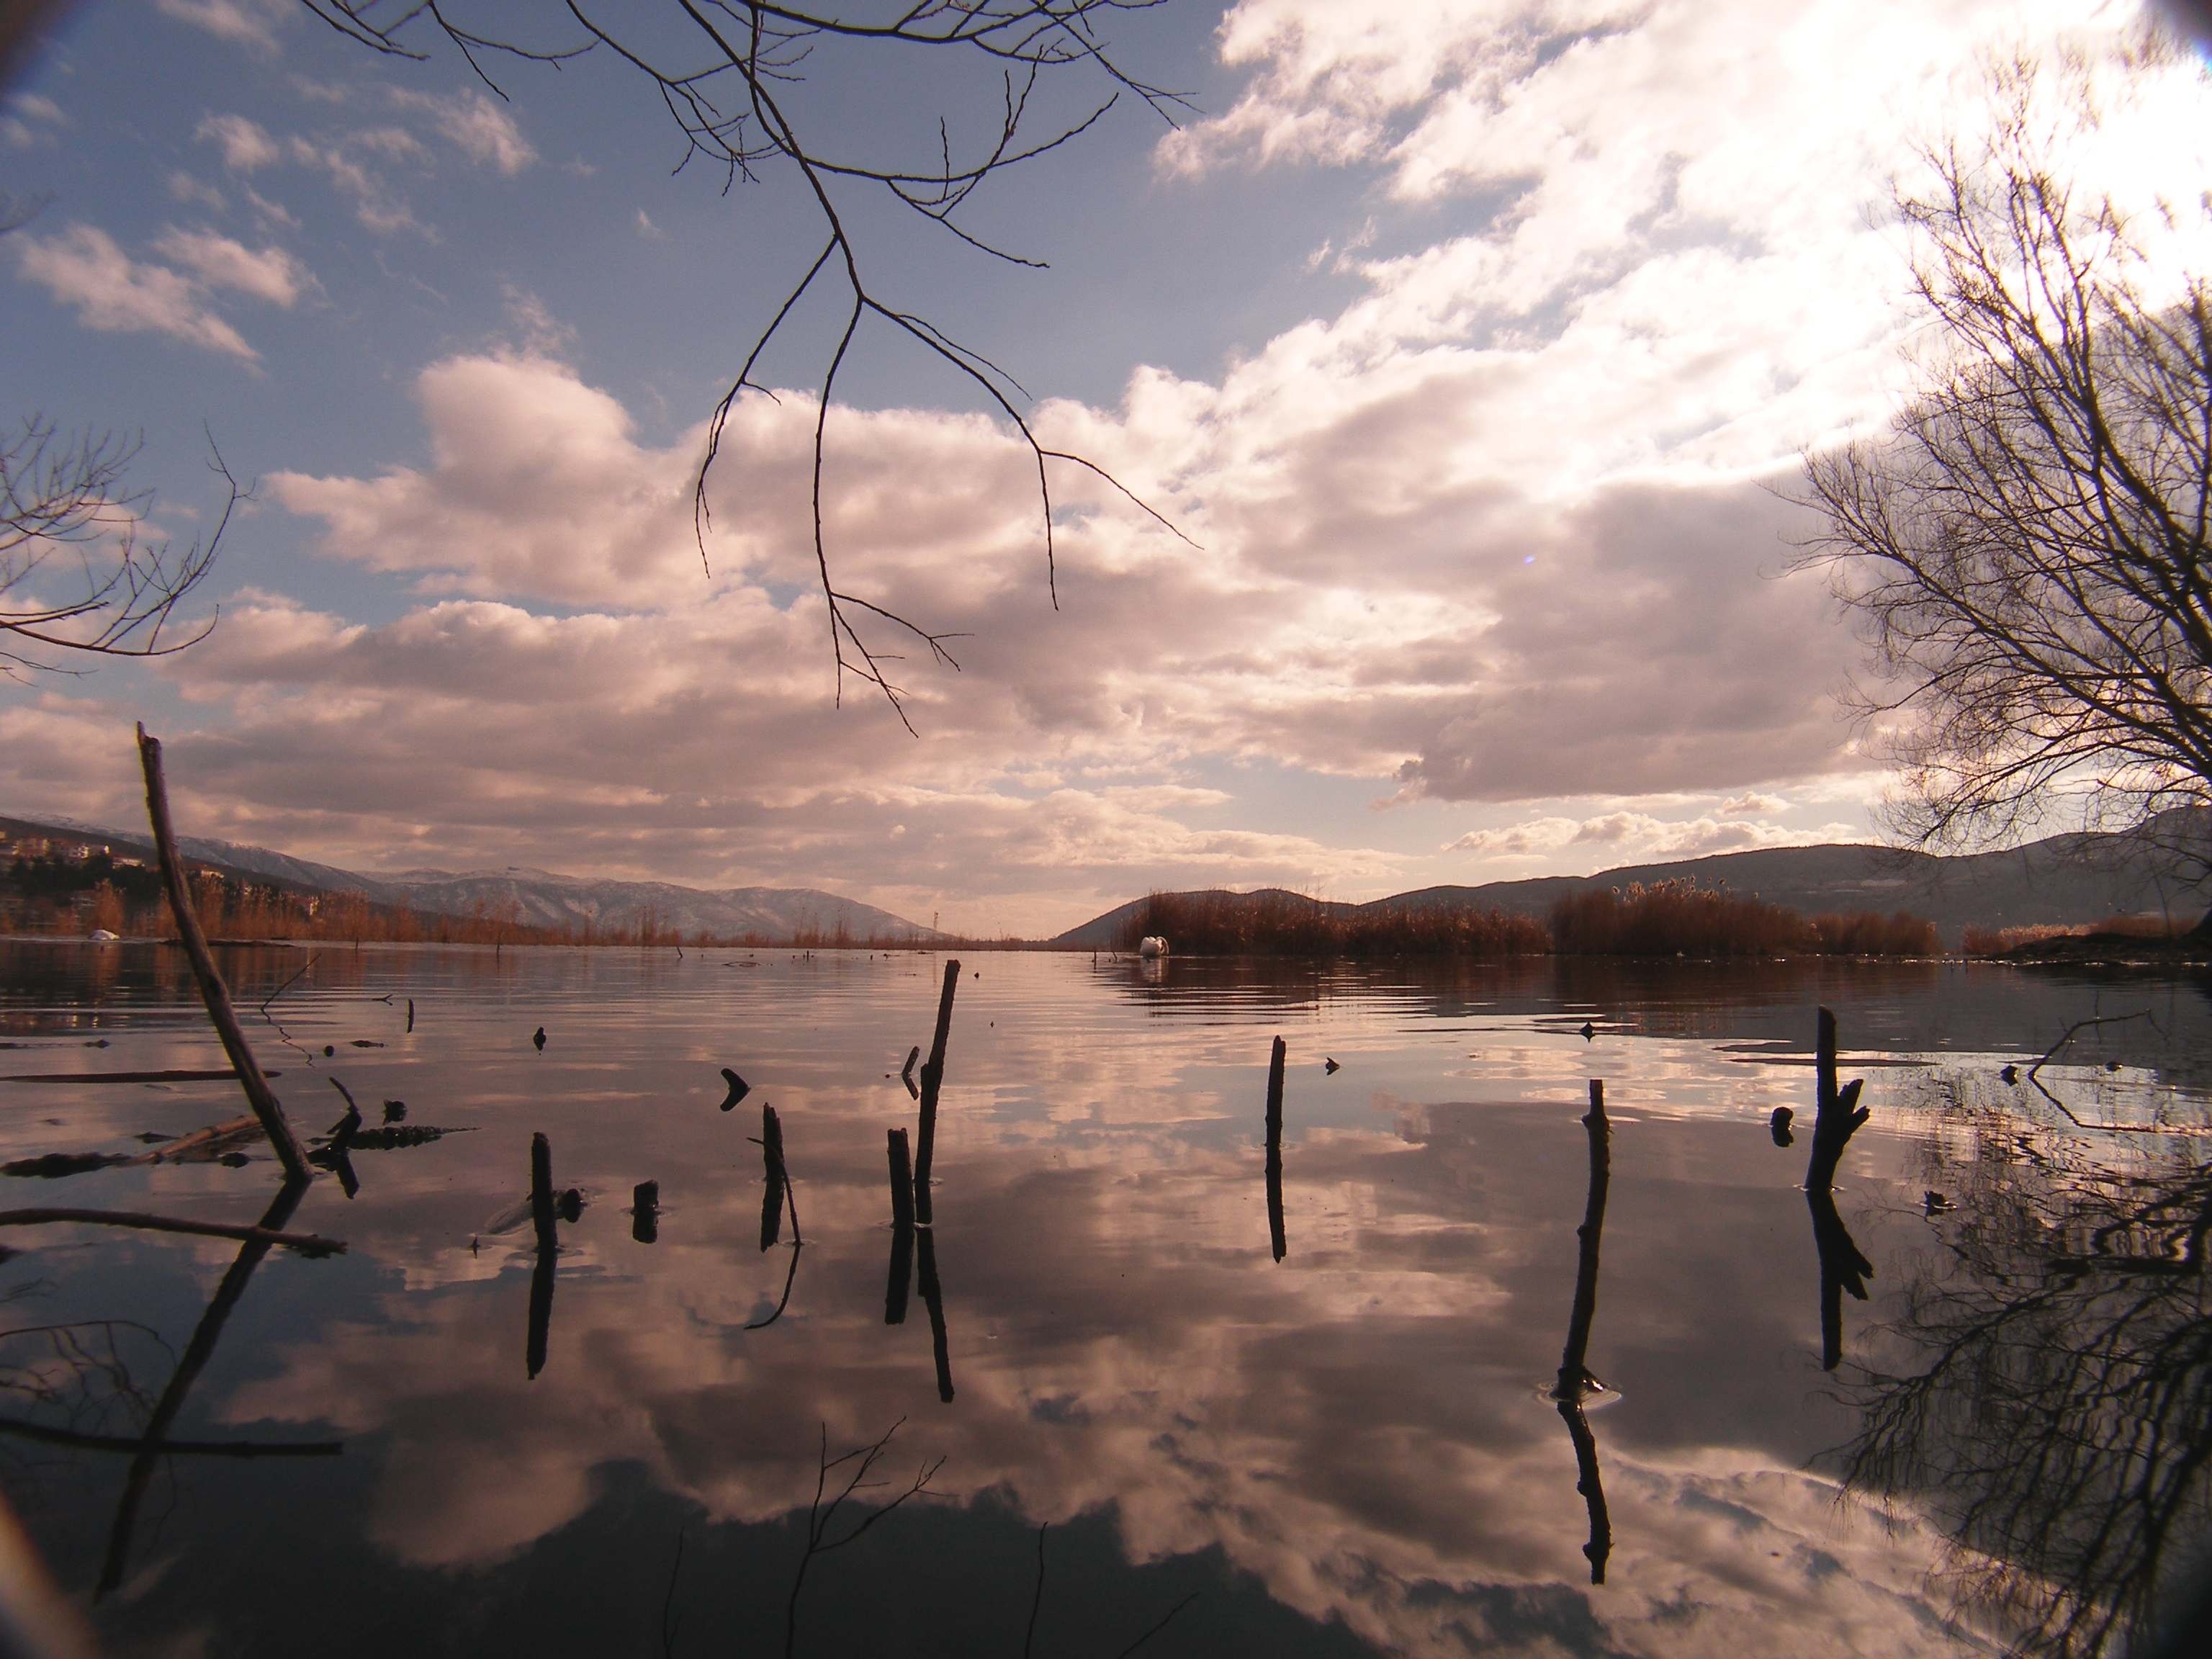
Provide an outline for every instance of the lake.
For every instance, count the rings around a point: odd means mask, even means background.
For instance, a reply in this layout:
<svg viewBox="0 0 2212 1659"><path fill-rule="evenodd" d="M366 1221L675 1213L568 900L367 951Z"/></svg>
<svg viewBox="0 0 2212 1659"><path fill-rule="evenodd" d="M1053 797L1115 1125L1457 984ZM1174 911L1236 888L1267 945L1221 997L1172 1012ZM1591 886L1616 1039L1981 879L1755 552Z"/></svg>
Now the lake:
<svg viewBox="0 0 2212 1659"><path fill-rule="evenodd" d="M0 1466L9 1501L112 1654L1715 1655L2112 1652L2203 1565L2212 1344L2202 1264L2212 1189L2212 996L2203 981L2091 979L1961 964L1341 966L986 952L962 957L934 1141L929 1227L894 1229L887 1131L919 1128L902 1067L932 1041L945 957L922 953L367 948L219 948L242 1021L303 1139L362 1108L351 1148L271 1225L345 1242L342 1255L71 1223L0 1231ZM246 1109L234 1081L143 1078L225 1065L176 950L22 940L0 944L0 1157L148 1156ZM252 1224L279 1195L265 1141L231 1153L10 1180L3 1200ZM1846 1146L1826 1209L1807 1196L1817 1006L1832 1007L1870 1118ZM581 1206L543 1251L528 1200L533 1134ZM1273 1037L1285 1039L1277 1261L1263 1140ZM775 1108L790 1186L765 1249L764 1104ZM1579 1310L1595 1391L1558 1398L1564 1347ZM1595 1143L1607 1159L1603 1212L1583 1253Z"/></svg>

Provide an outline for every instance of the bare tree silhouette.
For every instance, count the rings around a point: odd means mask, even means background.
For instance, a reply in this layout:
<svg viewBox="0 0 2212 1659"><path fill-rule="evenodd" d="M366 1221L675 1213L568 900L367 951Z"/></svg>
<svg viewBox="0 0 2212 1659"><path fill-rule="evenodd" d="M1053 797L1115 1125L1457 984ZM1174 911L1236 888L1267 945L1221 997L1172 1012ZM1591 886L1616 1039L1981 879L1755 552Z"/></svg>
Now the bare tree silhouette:
<svg viewBox="0 0 2212 1659"><path fill-rule="evenodd" d="M965 228L957 216L988 179L1059 149L1091 130L1127 96L1171 123L1183 99L1124 70L1102 29L1115 16L1152 9L1164 0L916 0L877 21L851 21L832 11L744 0L674 0L659 6L592 7L567 0L561 31L541 41L490 34L465 21L465 0L301 0L307 9L341 34L383 54L422 59L439 39L454 47L494 94L508 96L489 71L503 60L558 66L592 53L609 54L642 76L664 104L684 145L677 170L698 161L720 173L724 192L776 171L796 175L819 218L821 246L755 337L714 411L694 486L695 523L703 565L712 515L708 481L733 409L745 391L775 395L752 376L804 298L821 286L843 289L842 320L820 372L812 444L811 538L842 695L848 673L882 694L911 732L902 688L887 677L886 637L921 643L938 663L958 669L941 633L836 583L823 532L823 471L828 416L840 374L864 321L887 326L937 359L1009 422L1035 462L1048 590L1058 607L1050 466L1055 461L1096 475L1171 532L1174 526L1087 457L1047 445L1018 403L1029 394L1006 369L889 296L860 246L853 209L869 196L913 213L983 255L1017 265L1042 266ZM848 126L823 137L803 118L797 91L814 74L884 87L924 88L940 102L933 155L893 145L869 154ZM1097 90L1082 114L1054 118L1039 88L1074 77ZM979 109L974 89L976 69L995 70L994 95ZM973 143L955 137L955 126L982 129Z"/></svg>
<svg viewBox="0 0 2212 1659"><path fill-rule="evenodd" d="M2006 835L2033 823L2060 789L2084 789L2094 823L2130 828L2171 808L2212 805L2212 550L2207 539L2212 459L2212 274L2155 258L2142 234L2155 228L2073 179L2068 167L2102 121L2093 65L2063 58L2045 66L2014 60L1992 71L1993 125L1986 142L1937 143L1922 153L1932 186L1899 194L1898 211L1919 245L1917 293L1935 345L1918 393L1886 435L1808 457L1804 479L1827 525L1804 562L1828 568L1871 648L1880 681L1858 693L1859 711L1907 774L1893 820L1923 844ZM2165 204L2160 215L2185 244L2212 228L2212 196ZM2123 68L2155 68L2174 47L2152 34ZM2200 874L2212 861L2201 814L2187 816Z"/></svg>

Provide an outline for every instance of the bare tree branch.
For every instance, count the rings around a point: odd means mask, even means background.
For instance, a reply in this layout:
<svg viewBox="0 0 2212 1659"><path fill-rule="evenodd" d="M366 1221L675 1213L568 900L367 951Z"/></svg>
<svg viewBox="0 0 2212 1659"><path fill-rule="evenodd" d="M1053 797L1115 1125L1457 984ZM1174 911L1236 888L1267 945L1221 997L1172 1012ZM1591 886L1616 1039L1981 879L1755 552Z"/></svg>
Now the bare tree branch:
<svg viewBox="0 0 2212 1659"><path fill-rule="evenodd" d="M983 395L1034 458L1049 594L1057 610L1056 552L1048 463L1068 462L1095 474L1171 531L1175 527L1096 461L1044 445L1016 398L1028 396L999 366L891 302L864 259L843 206L848 194L887 198L988 257L1033 268L1043 263L1006 249L955 220L980 185L1005 171L1048 155L1091 131L1127 95L1172 125L1186 100L1124 69L1101 32L1109 20L1148 10L1165 0L916 0L874 21L754 0L666 0L656 9L565 0L567 33L540 44L490 36L459 21L465 6L435 0L301 0L331 29L384 55L422 60L441 37L503 99L481 61L491 53L556 67L596 51L645 76L683 137L678 173L696 160L720 172L724 192L780 168L803 183L826 233L826 243L758 333L713 412L694 489L695 531L704 566L710 525L709 479L738 400L748 390L774 396L751 376L803 298L827 272L846 289L843 320L818 375L811 473L812 542L841 702L848 676L875 688L911 733L905 689L887 677L882 628L925 642L936 662L958 668L941 642L955 636L842 588L833 578L823 526L823 477L830 405L838 374L863 325L873 319L914 339ZM819 137L802 127L786 94L814 74L869 76L876 85L945 85L945 99L965 106L956 78L979 59L998 68L998 99L980 139L963 146L948 114L937 117L933 164L915 162L911 149L854 154L849 130ZM1083 74L1102 92L1079 116L1039 114L1039 83Z"/></svg>

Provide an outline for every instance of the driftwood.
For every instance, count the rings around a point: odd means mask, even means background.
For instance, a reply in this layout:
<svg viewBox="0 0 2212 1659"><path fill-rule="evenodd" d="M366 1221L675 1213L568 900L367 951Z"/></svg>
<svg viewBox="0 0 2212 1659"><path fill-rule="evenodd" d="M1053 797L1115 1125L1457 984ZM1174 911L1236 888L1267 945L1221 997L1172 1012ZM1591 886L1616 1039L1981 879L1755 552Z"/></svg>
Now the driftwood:
<svg viewBox="0 0 2212 1659"><path fill-rule="evenodd" d="M1265 1182L1273 1257L1278 1263L1285 1258L1286 1247L1282 1194L1282 1159L1281 1148L1286 1044L1285 1039L1278 1035L1273 1041L1267 1082L1265 1121Z"/></svg>
<svg viewBox="0 0 2212 1659"><path fill-rule="evenodd" d="M262 1125L257 1117L249 1115L194 1131L138 1158L137 1163L148 1164L210 1159L260 1132Z"/></svg>
<svg viewBox="0 0 2212 1659"><path fill-rule="evenodd" d="M142 1437L91 1433L0 1417L0 1435L82 1449L140 1454L149 1450L161 1455L200 1455L237 1460L335 1456L343 1455L344 1442L158 1441L150 1443Z"/></svg>
<svg viewBox="0 0 2212 1659"><path fill-rule="evenodd" d="M244 1225L201 1221L139 1212L83 1208L46 1206L0 1212L0 1226L76 1224L104 1225L225 1238L269 1247L283 1246L313 1256L343 1253L345 1243L315 1235L286 1232L264 1225Z"/></svg>
<svg viewBox="0 0 2212 1659"><path fill-rule="evenodd" d="M179 1068L115 1072L21 1073L0 1076L0 1082L33 1082L68 1085L107 1085L112 1084L236 1080L239 1075L234 1068ZM282 1076L281 1073L267 1072L264 1077Z"/></svg>
<svg viewBox="0 0 2212 1659"><path fill-rule="evenodd" d="M162 764L161 745L140 726L137 728L148 804L162 878L176 925L206 1007L250 1105L268 1136L289 1181L310 1179L309 1164L235 1018L226 988L210 951L193 905L170 820Z"/></svg>

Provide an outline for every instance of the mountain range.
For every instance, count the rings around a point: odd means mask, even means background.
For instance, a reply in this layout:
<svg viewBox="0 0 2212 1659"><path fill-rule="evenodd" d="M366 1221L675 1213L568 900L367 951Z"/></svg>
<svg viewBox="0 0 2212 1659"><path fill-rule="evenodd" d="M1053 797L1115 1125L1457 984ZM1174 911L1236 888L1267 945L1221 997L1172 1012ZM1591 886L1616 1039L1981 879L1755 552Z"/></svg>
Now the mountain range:
<svg viewBox="0 0 2212 1659"><path fill-rule="evenodd" d="M270 849L201 837L179 836L179 850L188 859L231 875L307 893L358 892L374 904L457 916L517 906L520 920L535 925L592 924L611 929L631 927L649 910L659 927L721 938L756 936L774 940L843 933L854 939L931 941L945 936L882 909L818 890L756 887L702 890L669 884L580 878L524 867L461 872L423 869L374 876L302 860ZM153 860L149 833L118 830L66 818L0 817L0 830L14 839L27 836L102 846Z"/></svg>
<svg viewBox="0 0 2212 1659"><path fill-rule="evenodd" d="M1562 897L1586 890L1681 880L1777 902L1803 912L1906 910L1933 921L1950 945L1969 927L2080 926L2118 915L2169 913L2179 922L2193 921L2205 903L2204 886L2178 880L2144 836L2077 833L2051 837L2004 851L1946 856L1864 843L1777 848L1613 868L1595 874L1429 887L1355 905L1269 890L1222 898L1311 904L1331 913L1462 907L1541 917ZM179 839L185 857L226 872L307 893L359 892L374 903L457 916L517 906L523 921L550 926L589 922L611 930L633 927L649 910L657 926L693 935L790 939L804 935L929 942L951 937L874 907L817 890L757 887L702 890L670 884L581 878L524 867L463 872L423 870L372 876L230 842L186 836ZM0 832L100 845L152 859L150 836L55 817L0 817ZM1134 899L1045 941L1056 948L1115 948L1146 901ZM2203 842L2209 825L2164 823L2154 842L2171 846L2186 827Z"/></svg>
<svg viewBox="0 0 2212 1659"><path fill-rule="evenodd" d="M1943 855L1876 845L1838 844L1759 849L1668 862L1620 866L1583 877L1550 877L1422 889L1355 905L1267 890L1266 896L1336 912L1387 911L1450 906L1544 917L1559 900L1581 891L1682 880L1784 905L1808 915L1837 911L1910 912L1934 922L1948 944L1956 945L1966 927L2081 926L2116 916L2167 913L2184 924L2194 922L2207 901L2203 884L2178 880L2154 842L2172 846L2186 826L2162 822L2159 836L2078 833L2057 836L1999 852ZM1059 947L1105 949L1119 945L1146 901L1138 899L1110 910L1049 941ZM2197 844L2204 844L2206 825L2197 824Z"/></svg>

